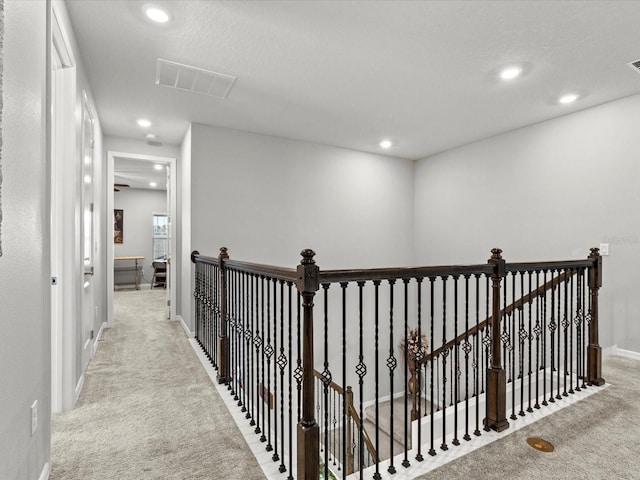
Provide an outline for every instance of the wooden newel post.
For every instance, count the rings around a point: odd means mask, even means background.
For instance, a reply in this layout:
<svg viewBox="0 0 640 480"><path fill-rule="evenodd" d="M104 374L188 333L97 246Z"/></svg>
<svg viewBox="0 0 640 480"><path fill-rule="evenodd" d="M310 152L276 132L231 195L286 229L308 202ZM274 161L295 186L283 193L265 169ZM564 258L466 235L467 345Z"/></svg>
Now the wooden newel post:
<svg viewBox="0 0 640 480"><path fill-rule="evenodd" d="M218 365L217 382L225 385L229 379L229 349L227 329L228 316L227 291L227 279L225 261L229 259L228 251L226 247L222 247L218 256L219 264L220 286L219 294L220 294L219 302L220 308L220 328L218 334Z"/></svg>
<svg viewBox="0 0 640 480"><path fill-rule="evenodd" d="M313 258L315 254L314 250L306 249L301 252L303 259L297 269L297 279L296 286L302 297L303 329L301 333L303 342L302 361L302 407L301 418L298 424L297 435L297 479L318 480L320 471L319 464L319 428L314 415L314 342L313 315L314 297L319 288L318 268Z"/></svg>
<svg viewBox="0 0 640 480"><path fill-rule="evenodd" d="M491 361L487 373L487 396L485 426L496 431L500 432L508 428L509 424L506 418L506 376L501 357L501 316L500 301L501 281L505 274L505 260L501 257L502 250L494 247L491 258L487 262L494 265L494 272L492 276L492 300L491 335Z"/></svg>
<svg viewBox="0 0 640 480"><path fill-rule="evenodd" d="M602 377L602 357L601 348L599 344L598 301L598 296L599 290L602 285L602 258L599 253L599 248L590 248L591 252L588 258L593 261L593 265L589 272L588 282L590 297L589 307L591 319L589 326L589 340L587 362L587 377L588 383L599 386L603 385L605 381Z"/></svg>

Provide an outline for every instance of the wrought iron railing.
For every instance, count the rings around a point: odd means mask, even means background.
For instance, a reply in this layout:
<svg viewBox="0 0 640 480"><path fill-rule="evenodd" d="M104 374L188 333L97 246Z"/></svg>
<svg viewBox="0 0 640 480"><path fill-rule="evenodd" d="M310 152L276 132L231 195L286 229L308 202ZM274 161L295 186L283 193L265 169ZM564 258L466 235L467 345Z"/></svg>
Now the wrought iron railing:
<svg viewBox="0 0 640 480"><path fill-rule="evenodd" d="M438 453L491 429L501 431L509 427L509 422L591 385L602 385L601 350L598 341L598 292L601 285L601 258L594 248L587 259L556 262L507 263L496 248L485 265L350 270L319 270L309 249L302 252L303 259L295 270L230 260L224 247L217 258L191 254L195 267L195 336L229 390L281 472L289 478L318 479L321 463L324 477L344 478L353 472L360 478L380 478L383 469L392 474Z"/></svg>

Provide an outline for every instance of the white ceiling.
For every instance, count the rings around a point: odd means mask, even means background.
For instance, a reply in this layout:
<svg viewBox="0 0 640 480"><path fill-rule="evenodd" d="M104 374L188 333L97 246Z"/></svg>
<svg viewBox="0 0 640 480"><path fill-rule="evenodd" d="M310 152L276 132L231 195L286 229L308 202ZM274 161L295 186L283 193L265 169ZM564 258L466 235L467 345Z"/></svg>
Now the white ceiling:
<svg viewBox="0 0 640 480"><path fill-rule="evenodd" d="M114 157L114 184L122 184L129 185L129 188L149 189L167 191L167 171L166 164L143 161L135 158L121 157ZM164 167L160 170L156 169L154 165L161 165ZM155 182L157 186L151 187L150 182ZM116 187L122 190L128 187Z"/></svg>
<svg viewBox="0 0 640 480"><path fill-rule="evenodd" d="M380 153L379 141L387 136L396 143L385 154L414 160L470 142L640 92L640 75L626 65L640 57L640 1L325 1L66 0L105 134L142 139L145 132L134 123L137 117L148 117L160 142L179 145L190 121ZM185 64L238 77L226 99L216 98L154 85L157 58ZM172 20L164 26L154 25L141 14L145 3L160 5L170 12ZM497 80L497 71L513 62L525 65L525 76L508 84ZM573 105L558 105L556 98L567 91L577 91L582 97Z"/></svg>

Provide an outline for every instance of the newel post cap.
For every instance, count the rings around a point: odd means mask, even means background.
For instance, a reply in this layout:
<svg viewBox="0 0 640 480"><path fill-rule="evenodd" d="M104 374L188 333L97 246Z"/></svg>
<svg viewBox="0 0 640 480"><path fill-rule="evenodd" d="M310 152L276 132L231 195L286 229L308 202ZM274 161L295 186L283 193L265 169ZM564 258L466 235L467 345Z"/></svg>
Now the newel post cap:
<svg viewBox="0 0 640 480"><path fill-rule="evenodd" d="M192 263L196 263L195 258L196 256L200 255L199 251L195 250L191 252L191 259Z"/></svg>

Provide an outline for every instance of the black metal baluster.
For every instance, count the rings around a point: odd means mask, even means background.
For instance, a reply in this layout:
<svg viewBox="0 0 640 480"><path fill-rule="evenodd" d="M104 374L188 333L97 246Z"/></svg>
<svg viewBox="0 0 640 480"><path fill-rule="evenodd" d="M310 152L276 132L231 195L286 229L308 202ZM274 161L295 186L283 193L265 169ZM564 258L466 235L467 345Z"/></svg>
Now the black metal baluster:
<svg viewBox="0 0 640 480"><path fill-rule="evenodd" d="M293 398L292 391L292 366L293 362L290 360L293 358L292 343L293 318L292 297L292 292L293 282L287 282L288 292L288 326L287 330L288 334L288 345L287 349L289 361L288 364L288 423L289 429L288 436L289 440L288 444L289 450L289 471L288 480L293 480L293 457L294 453L293 448L293 411L292 402Z"/></svg>
<svg viewBox="0 0 640 480"><path fill-rule="evenodd" d="M393 399L394 397L394 372L397 366L397 360L394 353L394 328L393 324L394 316L394 286L397 280L393 279L389 279L390 304L389 319L389 356L387 359L387 366L389 370L389 382L390 414L390 438L389 442L390 446L390 456L388 472L392 474L396 473L396 469L394 465L394 405Z"/></svg>
<svg viewBox="0 0 640 480"><path fill-rule="evenodd" d="M462 347L465 357L465 432L462 438L467 441L471 440L471 437L469 433L469 401L470 397L469 392L469 354L473 348L469 340L469 275L465 275L465 339Z"/></svg>
<svg viewBox="0 0 640 480"><path fill-rule="evenodd" d="M261 433L260 442L266 442L265 427L265 421L264 380L265 371L264 342L262 337L265 331L264 320L265 322L264 307L264 283L265 277L261 275L259 278L259 303L260 313L259 317L260 325L258 331L258 336L259 334L257 345L260 364L259 371L258 396L260 400L258 406L258 416L257 420L258 424L256 428L256 433ZM262 410L262 415L260 415L260 410Z"/></svg>
<svg viewBox="0 0 640 480"><path fill-rule="evenodd" d="M273 347L271 343L271 279L267 277L266 288L266 300L267 304L266 308L267 316L266 320L267 328L267 337L264 352L266 356L267 365L266 378L266 388L264 392L267 415L267 426L266 430L267 434L267 444L265 448L266 451L272 451L273 447L271 440L272 429L271 424L271 411L273 407L271 400L272 396L271 389L271 359L273 352Z"/></svg>
<svg viewBox="0 0 640 480"><path fill-rule="evenodd" d="M519 314L519 328L518 335L520 340L519 345L519 367L520 389L520 408L519 415L524 417L524 369L525 347L525 342L528 335L524 325L524 272L519 272L520 282L520 295L523 299L518 310Z"/></svg>
<svg viewBox="0 0 640 480"><path fill-rule="evenodd" d="M218 344L218 334L221 328L220 324L221 320L220 287L222 271L219 266L210 272L210 276L213 276L209 280L209 284L213 283L213 299L212 297L207 317L207 342L209 346L208 350L214 366L216 370L219 370L218 359L219 359Z"/></svg>
<svg viewBox="0 0 640 480"><path fill-rule="evenodd" d="M460 443L458 437L458 413L459 391L458 379L460 370L459 367L459 353L460 345L458 339L458 285L459 275L453 275L454 287L454 346L452 346L454 371L452 377L452 386L455 388L452 396L453 400L454 414L454 437L452 441L453 445L458 446Z"/></svg>
<svg viewBox="0 0 640 480"><path fill-rule="evenodd" d="M301 294L298 290L297 294L296 305L296 333L297 351L296 368L294 372L294 377L296 381L297 389L297 422L299 423L301 419L301 383L303 375L301 356L302 354L301 345Z"/></svg>
<svg viewBox="0 0 640 480"><path fill-rule="evenodd" d="M543 298L543 332L544 330L543 339L543 400L542 405L547 406L548 402L546 397L546 393L547 361L548 358L547 353L547 331L551 331L547 323L547 294ZM543 272L543 284L546 285L547 283L546 279L547 273L546 269ZM551 379L553 378L552 371L550 373ZM553 280L553 274L551 271L551 276ZM553 352L553 345L551 349ZM553 307L551 310L553 311ZM552 294L553 296L553 289ZM553 312L552 315L553 318Z"/></svg>
<svg viewBox="0 0 640 480"><path fill-rule="evenodd" d="M280 279L280 303L280 344L279 355L277 358L276 363L280 370L280 414L281 436L281 446L280 453L282 460L279 469L280 473L284 473L286 471L286 467L284 463L285 451L285 433L284 396L284 381L285 369L288 363L287 357L285 354L284 331L284 286L285 282ZM277 454L277 436L276 438L276 456Z"/></svg>
<svg viewBox="0 0 640 480"><path fill-rule="evenodd" d="M443 389L442 404L442 443L440 447L443 451L449 450L446 441L446 394L447 374L446 370L447 364L447 358L449 351L446 347L442 352L442 363L443 367L442 372L442 381L441 381ZM441 276L443 282L442 313L442 345L445 346L447 342L446 338L446 288L448 276Z"/></svg>
<svg viewBox="0 0 640 480"><path fill-rule="evenodd" d="M563 311L562 324L564 332L564 356L563 389L562 396L567 398L568 394L567 390L568 364L568 327L571 323L569 319L568 310L568 299L569 285L571 278L568 270L565 270L564 292Z"/></svg>
<svg viewBox="0 0 640 480"><path fill-rule="evenodd" d="M404 451L404 456L402 464L407 469L410 465L408 457L409 443L408 438L408 434L410 426L409 421L408 399L407 390L409 388L408 365L410 356L410 352L408 350L408 336L409 332L408 327L408 287L409 279L403 279L404 287L404 339L405 351L404 374L404 386L405 390L404 401L404 443L403 447Z"/></svg>
<svg viewBox="0 0 640 480"><path fill-rule="evenodd" d="M574 270L571 270L570 283L570 292L569 309L570 309L568 317L569 325L569 371L569 393L572 394L574 393L573 384L574 364L573 360L574 360L573 350L574 342L573 326L574 312L574 288L575 283L573 280L573 276L578 272Z"/></svg>
<svg viewBox="0 0 640 480"><path fill-rule="evenodd" d="M557 351L556 359L557 387L556 399L562 399L561 390L561 373L562 369L561 364L561 354L562 332L559 328L563 327L564 321L561 313L562 297L562 285L561 280L562 271L558 269L557 275L558 279L557 288Z"/></svg>
<svg viewBox="0 0 640 480"><path fill-rule="evenodd" d="M364 334L363 325L363 289L366 282L360 281L358 282L359 294L359 362L356 367L355 371L359 379L359 413L360 419L364 419L363 398L364 400L364 384L363 380L367 370L364 361L363 338ZM363 480L364 452L364 440L362 424L359 429L359 457L360 479Z"/></svg>
<svg viewBox="0 0 640 480"><path fill-rule="evenodd" d="M479 326L480 320L479 321L480 301L480 274L475 274L476 282L476 300L475 304L476 320L476 331L474 334L474 386L475 408L475 425L474 436L480 436L481 434L479 427L480 417L479 404L480 406L479 397L480 387L479 380L480 382L479 370L481 367L480 337L481 333ZM488 300L488 296L486 293L485 295Z"/></svg>
<svg viewBox="0 0 640 480"><path fill-rule="evenodd" d="M586 362L588 362L588 345L590 333L591 313L591 290L587 282L583 278L583 286L586 290L586 293L583 289L583 312L587 312L583 314L582 328L584 345L583 343L583 356L584 358L582 382L581 388L585 389L587 386L587 368ZM586 272L587 276L591 274L590 271L592 267L590 267Z"/></svg>
<svg viewBox="0 0 640 480"><path fill-rule="evenodd" d="M517 311L515 307L516 295L516 272L512 272L511 275L512 290L511 299L513 306L510 317L510 337L508 349L509 351L509 356L511 365L510 374L511 379L512 413L510 417L513 420L517 419L516 414L516 384L515 361L516 333L516 329L515 324ZM505 305L506 310L507 305Z"/></svg>
<svg viewBox="0 0 640 480"><path fill-rule="evenodd" d="M379 454L380 450L379 441L379 289L381 282L380 280L374 280L374 324L374 361L375 405L375 450L378 458L376 459L375 466L375 471L373 476L374 480L380 480L381 476L379 468Z"/></svg>
<svg viewBox="0 0 640 480"><path fill-rule="evenodd" d="M551 369L549 372L549 377L552 381L549 385L549 402L554 403L556 400L553 395L553 375L556 370L556 351L555 347L556 343L556 332L558 325L556 321L556 291L557 285L553 285L551 288L551 318L549 322L549 330L551 333ZM553 282L555 270L551 270L551 281Z"/></svg>
<svg viewBox="0 0 640 480"><path fill-rule="evenodd" d="M418 348L415 361L417 374L417 380L416 393L418 406L417 415L417 429L418 427L417 439L418 443L417 448L416 460L421 461L425 460L422 454L422 387L423 381L422 368L425 363L425 356L427 352L423 351L422 338L422 286L423 278L416 278L417 286L417 305L418 327Z"/></svg>
<svg viewBox="0 0 640 480"><path fill-rule="evenodd" d="M434 415L434 403L436 400L436 396L434 396L434 366L435 360L433 354L431 354L430 357L430 420L430 447L428 452L431 457L436 455L434 433L435 426L433 421ZM429 325L430 335L429 344L432 353L434 349L434 284L437 277L429 277L430 287L429 304L430 302L430 327Z"/></svg>
<svg viewBox="0 0 640 480"><path fill-rule="evenodd" d="M324 422L324 430L322 440L325 446L324 453L324 479L329 478L329 437L329 388L332 378L329 368L328 338L329 334L328 329L328 291L330 284L322 284L324 296L324 313L323 322L324 330L323 334L324 356L324 361L323 363L324 369L321 375L321 379L323 384L323 389L324 415L322 418Z"/></svg>
<svg viewBox="0 0 640 480"><path fill-rule="evenodd" d="M342 384L344 389L347 390L346 355L347 316L346 311L347 297L346 298L348 282L340 282L342 296L341 300L342 314L342 344L341 355L342 377ZM344 466L343 470L345 479L350 473L347 459L347 432L350 431L348 423L350 420L350 414L348 421L347 410L347 396L343 394L342 417L343 432L342 437L342 462Z"/></svg>
<svg viewBox="0 0 640 480"><path fill-rule="evenodd" d="M536 324L534 328L534 332L536 336L536 367L535 372L536 376L535 379L536 391L534 409L540 409L539 398L539 383L540 361L540 336L544 331L541 326L541 313L540 304L541 296L539 292L536 296ZM540 274L540 270L535 270L536 278L536 288L540 288L540 282L539 278Z"/></svg>
<svg viewBox="0 0 640 480"><path fill-rule="evenodd" d="M584 270L580 268L577 273L576 297L576 315L574 321L576 329L576 374L576 391L581 391L580 380L583 374L582 335L582 317L584 312L582 308L583 306L582 300L583 298L583 278Z"/></svg>
<svg viewBox="0 0 640 480"><path fill-rule="evenodd" d="M528 359L528 405L527 412L531 413L533 412L532 403L532 347L533 337L532 324L533 292L534 288L532 286L532 271L528 271L528 287L529 291L528 310Z"/></svg>
<svg viewBox="0 0 640 480"><path fill-rule="evenodd" d="M246 346L246 338L245 336L249 330L248 321L248 312L249 306L248 297L247 280L248 274L244 272L240 273L241 288L242 308L242 322L240 326L239 337L239 343L241 351L241 362L240 362L242 373L240 383L241 395L240 399L241 405L241 411L245 413L245 418L248 418L247 406L248 402L247 396L248 384L248 362Z"/></svg>

